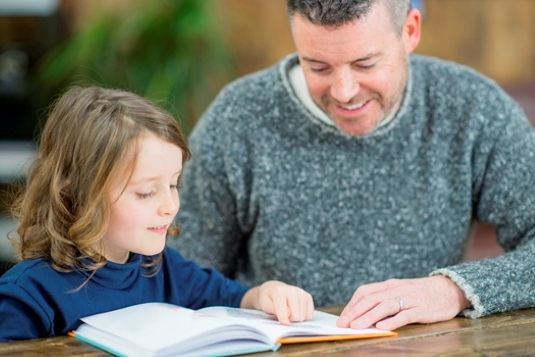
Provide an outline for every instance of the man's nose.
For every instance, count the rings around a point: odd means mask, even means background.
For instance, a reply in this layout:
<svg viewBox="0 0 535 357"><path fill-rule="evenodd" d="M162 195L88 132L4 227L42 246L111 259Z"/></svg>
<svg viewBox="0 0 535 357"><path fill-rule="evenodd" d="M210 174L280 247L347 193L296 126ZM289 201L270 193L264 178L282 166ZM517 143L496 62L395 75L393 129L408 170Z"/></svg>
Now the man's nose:
<svg viewBox="0 0 535 357"><path fill-rule="evenodd" d="M357 80L354 75L350 71L346 70L342 71L335 73L335 74L331 88L331 96L337 101L341 103L347 103L351 101L353 97L357 95L360 86Z"/></svg>

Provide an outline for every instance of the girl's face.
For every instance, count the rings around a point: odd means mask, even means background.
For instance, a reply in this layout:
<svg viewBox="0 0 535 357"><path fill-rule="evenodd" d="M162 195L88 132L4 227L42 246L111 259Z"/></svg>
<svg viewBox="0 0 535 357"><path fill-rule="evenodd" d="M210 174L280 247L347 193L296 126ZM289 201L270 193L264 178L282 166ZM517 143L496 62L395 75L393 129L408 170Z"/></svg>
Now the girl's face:
<svg viewBox="0 0 535 357"><path fill-rule="evenodd" d="M130 172L126 172L114 182L109 194L111 209L111 215L108 229L102 241L104 248L103 255L110 261L118 263L126 262L130 252L146 255L154 255L159 253L164 249L167 229L172 222L179 208L179 201L177 183L182 170L182 153L179 147L164 140L152 134L148 134L138 141L139 151L136 164L130 177Z"/></svg>

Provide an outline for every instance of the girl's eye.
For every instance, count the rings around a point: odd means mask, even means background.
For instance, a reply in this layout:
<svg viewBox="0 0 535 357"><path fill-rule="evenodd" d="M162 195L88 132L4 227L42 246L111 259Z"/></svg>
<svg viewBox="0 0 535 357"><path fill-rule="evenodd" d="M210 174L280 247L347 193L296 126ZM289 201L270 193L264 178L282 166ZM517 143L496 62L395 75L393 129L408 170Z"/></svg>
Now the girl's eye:
<svg viewBox="0 0 535 357"><path fill-rule="evenodd" d="M181 178L178 179L176 184L172 184L170 185L171 189L177 189L177 190L181 188L182 184Z"/></svg>
<svg viewBox="0 0 535 357"><path fill-rule="evenodd" d="M149 198L154 196L154 192L150 192L152 193L146 193L148 194L142 193L137 193L138 197L144 199Z"/></svg>

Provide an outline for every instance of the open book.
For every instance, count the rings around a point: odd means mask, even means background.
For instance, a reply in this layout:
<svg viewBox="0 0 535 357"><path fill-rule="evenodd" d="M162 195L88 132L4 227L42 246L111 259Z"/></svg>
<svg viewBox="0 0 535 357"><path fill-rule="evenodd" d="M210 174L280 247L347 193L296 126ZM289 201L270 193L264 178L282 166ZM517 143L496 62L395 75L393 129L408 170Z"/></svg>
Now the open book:
<svg viewBox="0 0 535 357"><path fill-rule="evenodd" d="M83 323L73 332L76 338L116 355L137 356L170 356L177 355L200 356L224 356L273 350L277 350L281 344L326 341L393 336L398 336L395 332L380 330L373 328L359 330L336 327L337 316L316 310L313 319L305 322L293 323L289 326L281 325L275 317L256 310L222 307L208 307L196 311L165 303L147 303L82 318Z"/></svg>

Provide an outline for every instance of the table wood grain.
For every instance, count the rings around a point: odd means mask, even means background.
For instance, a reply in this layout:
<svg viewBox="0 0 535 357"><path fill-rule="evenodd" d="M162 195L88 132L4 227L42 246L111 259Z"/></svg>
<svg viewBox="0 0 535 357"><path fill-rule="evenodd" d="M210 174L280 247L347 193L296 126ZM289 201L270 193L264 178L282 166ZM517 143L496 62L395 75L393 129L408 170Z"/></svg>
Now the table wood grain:
<svg viewBox="0 0 535 357"><path fill-rule="evenodd" d="M300 344L283 346L276 352L259 353L248 355L257 357L306 356L312 355L332 357L373 356L413 356L417 357L432 356L461 356L465 357L480 356L535 356L535 308L497 314L473 320L466 318L458 317L448 321L429 324L414 324L397 329L398 336L394 337L335 342ZM52 356L56 357L69 356L100 357L111 355L103 351L68 336L0 343L0 356L6 357L33 356ZM341 307L326 307L319 310L337 314L341 311Z"/></svg>

